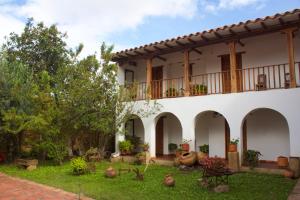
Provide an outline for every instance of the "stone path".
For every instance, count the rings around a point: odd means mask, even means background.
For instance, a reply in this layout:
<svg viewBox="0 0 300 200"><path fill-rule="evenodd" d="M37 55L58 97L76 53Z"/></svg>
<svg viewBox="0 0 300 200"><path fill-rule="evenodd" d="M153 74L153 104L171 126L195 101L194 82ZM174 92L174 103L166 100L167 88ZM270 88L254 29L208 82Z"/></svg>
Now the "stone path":
<svg viewBox="0 0 300 200"><path fill-rule="evenodd" d="M0 200L78 200L78 195L58 189L40 184L30 181L17 178L11 177L2 173L0 173ZM83 200L91 200L90 198L84 197L79 199Z"/></svg>
<svg viewBox="0 0 300 200"><path fill-rule="evenodd" d="M288 200L300 200L300 179L298 179L298 181L290 195L289 194Z"/></svg>

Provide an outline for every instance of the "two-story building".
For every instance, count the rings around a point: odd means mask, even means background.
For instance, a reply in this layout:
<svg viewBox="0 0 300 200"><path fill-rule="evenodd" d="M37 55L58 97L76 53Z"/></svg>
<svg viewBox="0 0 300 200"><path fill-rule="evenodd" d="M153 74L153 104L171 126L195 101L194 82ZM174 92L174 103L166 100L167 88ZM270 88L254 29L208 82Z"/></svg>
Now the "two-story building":
<svg viewBox="0 0 300 200"><path fill-rule="evenodd" d="M248 149L259 150L262 154L262 160L275 161L278 156L300 156L300 34L299 30L300 22L300 8L287 12L230 25L152 43L142 46L121 51L116 53L114 59L119 64L119 77L121 85L137 82L135 100L142 102L147 98L155 99L162 107L158 114L147 117L135 119L131 122L132 134L141 137L144 142L148 142L150 146L150 153L153 157L169 154L168 144L172 143L179 144L185 139L189 140L191 150L198 151L201 144L209 144L209 156L218 156L226 158L227 151L230 138L240 138L238 149L241 154ZM123 136L118 136L116 140L122 140Z"/></svg>

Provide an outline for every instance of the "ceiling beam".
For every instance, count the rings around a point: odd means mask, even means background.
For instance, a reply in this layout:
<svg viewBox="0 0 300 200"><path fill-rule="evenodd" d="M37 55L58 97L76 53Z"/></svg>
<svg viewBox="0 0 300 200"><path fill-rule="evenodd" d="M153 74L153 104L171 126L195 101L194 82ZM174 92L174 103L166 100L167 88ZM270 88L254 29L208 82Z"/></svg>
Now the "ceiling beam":
<svg viewBox="0 0 300 200"><path fill-rule="evenodd" d="M246 45L239 40L236 42L243 47Z"/></svg>
<svg viewBox="0 0 300 200"><path fill-rule="evenodd" d="M172 49L176 47L170 45L166 43L164 45L169 48Z"/></svg>
<svg viewBox="0 0 300 200"><path fill-rule="evenodd" d="M139 55L144 55L144 54L136 50L134 52Z"/></svg>
<svg viewBox="0 0 300 200"><path fill-rule="evenodd" d="M174 41L177 42L175 43L181 46L184 46L187 45L183 43L178 41Z"/></svg>
<svg viewBox="0 0 300 200"><path fill-rule="evenodd" d="M202 55L202 52L195 48L193 48L189 51L193 51L201 55Z"/></svg>
<svg viewBox="0 0 300 200"><path fill-rule="evenodd" d="M215 32L214 31L215 36L219 38L220 39L224 38L219 34L220 33Z"/></svg>
<svg viewBox="0 0 300 200"><path fill-rule="evenodd" d="M198 43L196 41L191 39L192 38L187 38L190 43L194 44Z"/></svg>
<svg viewBox="0 0 300 200"><path fill-rule="evenodd" d="M145 48L143 50L147 52L148 53L152 53L154 52Z"/></svg>
<svg viewBox="0 0 300 200"><path fill-rule="evenodd" d="M154 56L154 58L157 58L165 62L167 61L167 59L158 55Z"/></svg>
<svg viewBox="0 0 300 200"><path fill-rule="evenodd" d="M240 32L236 35L235 36L229 35L231 36L225 36L221 39L210 39L207 41L202 40L197 42L196 44L186 44L184 48L186 48L190 49L219 43L229 42L235 40L235 41L246 38L272 33L280 31L284 29L296 27L300 28L300 23L299 25L300 20L297 20L297 21L286 23L282 26L275 25L267 27L267 30L263 29L254 29L249 32L249 31ZM163 51L149 53L149 55L145 55L140 57L141 58L147 58L152 57L158 55L162 55L175 52L181 51L183 48L182 46L171 46L167 44L163 44L166 46L170 46L171 48L161 50ZM122 61L125 59L121 58L116 58L113 60L118 61Z"/></svg>
<svg viewBox="0 0 300 200"><path fill-rule="evenodd" d="M156 46L153 46L153 48L160 51L163 50L163 49Z"/></svg>
<svg viewBox="0 0 300 200"><path fill-rule="evenodd" d="M260 23L264 30L265 28L265 30L269 28L267 26L264 22L260 22Z"/></svg>

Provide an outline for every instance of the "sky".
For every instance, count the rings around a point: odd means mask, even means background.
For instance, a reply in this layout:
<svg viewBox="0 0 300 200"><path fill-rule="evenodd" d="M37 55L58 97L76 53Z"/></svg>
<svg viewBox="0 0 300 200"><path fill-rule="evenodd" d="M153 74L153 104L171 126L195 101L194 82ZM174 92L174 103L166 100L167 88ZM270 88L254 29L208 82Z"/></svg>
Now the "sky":
<svg viewBox="0 0 300 200"><path fill-rule="evenodd" d="M82 56L99 53L100 45L104 42L115 45L115 51L119 51L124 49L142 45L149 43L213 28L238 22L265 16L300 8L300 0L0 0L0 43L4 42L7 35L12 32L21 33L28 18L33 17L36 22L42 21L47 25L56 24L60 31L68 33L67 43L70 48L75 48L80 43L84 44Z"/></svg>

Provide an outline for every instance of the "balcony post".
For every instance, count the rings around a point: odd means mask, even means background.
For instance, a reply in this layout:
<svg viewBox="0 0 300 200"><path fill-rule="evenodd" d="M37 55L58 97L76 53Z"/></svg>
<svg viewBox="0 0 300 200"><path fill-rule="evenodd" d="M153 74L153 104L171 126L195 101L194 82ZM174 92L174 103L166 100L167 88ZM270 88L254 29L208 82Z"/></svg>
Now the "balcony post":
<svg viewBox="0 0 300 200"><path fill-rule="evenodd" d="M290 83L290 88L294 88L296 87L295 70L295 62L294 49L293 36L293 32L298 28L288 28L290 29L286 29L282 31L286 34L287 38L288 56L289 61L289 65Z"/></svg>
<svg viewBox="0 0 300 200"><path fill-rule="evenodd" d="M146 90L147 94L146 95L148 99L151 99L152 94L151 90L152 74L152 58L147 58L146 61L146 66L147 64L146 69L147 74L146 77Z"/></svg>
<svg viewBox="0 0 300 200"><path fill-rule="evenodd" d="M236 43L237 42L233 41L228 44L229 45L230 57L230 70L231 86L231 92L233 93L237 92L237 75L236 71L237 67L236 54Z"/></svg>
<svg viewBox="0 0 300 200"><path fill-rule="evenodd" d="M184 50L184 81L185 85L184 96L190 96L190 87L189 74L190 76L189 67L189 50L185 49L187 50Z"/></svg>

